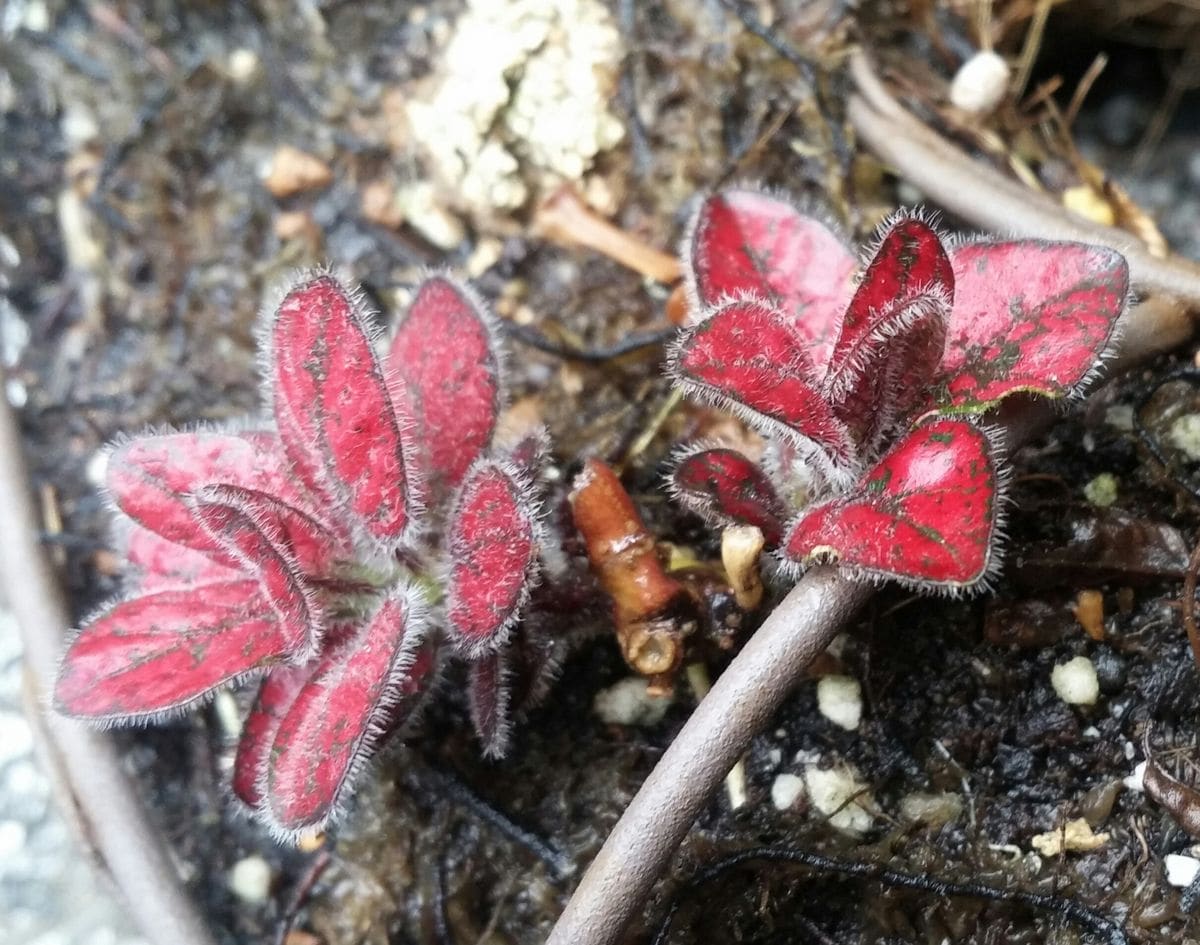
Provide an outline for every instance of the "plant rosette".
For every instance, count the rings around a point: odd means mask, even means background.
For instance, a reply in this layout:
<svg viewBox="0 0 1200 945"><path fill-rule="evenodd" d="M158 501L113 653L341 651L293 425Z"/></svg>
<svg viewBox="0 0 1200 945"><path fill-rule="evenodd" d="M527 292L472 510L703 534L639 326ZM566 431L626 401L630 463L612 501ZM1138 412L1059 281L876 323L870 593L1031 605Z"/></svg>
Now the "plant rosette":
<svg viewBox="0 0 1200 945"><path fill-rule="evenodd" d="M921 214L901 213L884 223L862 267L831 226L779 198L751 189L735 189L706 198L693 218L683 256L692 320L669 356L669 371L688 394L732 411L768 438L770 461L762 468L734 450L717 447L685 450L675 461L669 483L681 502L714 523L756 525L792 571L816 562L838 561L850 576L897 581L917 589L955 593L984 586L999 566L999 515L1005 474L999 450L978 419L1009 395L1021 393L1062 400L1078 394L1095 375L1115 333L1130 290L1127 264L1119 252L1091 245L1030 240L945 242ZM812 485L796 489L799 474Z"/></svg>
<svg viewBox="0 0 1200 945"><path fill-rule="evenodd" d="M382 361L376 353L377 330L358 296L327 272L303 274L264 315L259 343L270 417L258 428L146 434L115 445L109 457L106 482L129 566L126 594L86 622L66 650L55 691L56 707L67 715L109 725L153 721L185 711L230 682L263 678L237 745L233 791L278 837L294 838L321 830L343 805L358 772L387 736L410 721L450 653L467 661L472 715L486 753L503 753L509 728L505 660L538 571L542 526L536 484L546 451L540 432L504 450L495 432L504 397L501 352L491 318L470 290L442 274L422 281Z"/></svg>

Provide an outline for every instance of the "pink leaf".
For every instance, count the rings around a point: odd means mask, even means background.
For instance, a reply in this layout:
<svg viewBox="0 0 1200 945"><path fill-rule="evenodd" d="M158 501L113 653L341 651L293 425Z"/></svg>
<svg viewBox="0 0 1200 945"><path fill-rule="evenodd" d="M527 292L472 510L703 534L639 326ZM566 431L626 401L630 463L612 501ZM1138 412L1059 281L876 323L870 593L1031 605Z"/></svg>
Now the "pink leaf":
<svg viewBox="0 0 1200 945"><path fill-rule="evenodd" d="M511 688L507 679L507 654L501 650L472 661L469 670L468 689L471 717L485 757L500 758L506 754L510 741L512 721L510 715Z"/></svg>
<svg viewBox="0 0 1200 945"><path fill-rule="evenodd" d="M172 588L188 588L214 582L226 582L244 579L245 575L238 571L217 563L208 555L174 543L135 523L130 522L123 542L126 559L132 570L130 586L136 586L141 594Z"/></svg>
<svg viewBox="0 0 1200 945"><path fill-rule="evenodd" d="M287 454L313 488L327 490L346 504L355 521L370 535L388 545L398 542L410 520L409 493L401 425L373 349L366 316L351 295L331 276L320 274L303 281L285 296L270 327L270 370L276 419Z"/></svg>
<svg viewBox="0 0 1200 945"><path fill-rule="evenodd" d="M302 665L282 666L272 669L262 682L254 703L245 721L237 748L232 779L232 788L236 796L252 809L261 809L263 797L262 786L272 745L282 720L320 663L315 660Z"/></svg>
<svg viewBox="0 0 1200 945"><path fill-rule="evenodd" d="M291 627L281 624L261 594L257 580L207 584L196 590L166 590L120 602L84 626L67 651L56 686L56 704L64 714L108 721L144 720L168 711L183 709L221 685L289 658L309 643Z"/></svg>
<svg viewBox="0 0 1200 945"><path fill-rule="evenodd" d="M995 243L970 243L958 247L951 253L957 286L944 364L945 388L937 395L937 408L980 413L1008 394L1023 390L1055 398L1069 395L1085 380L1111 341L1116 322L1123 311L1129 287L1128 265L1120 254L1107 248L1071 243L1018 241Z"/></svg>
<svg viewBox="0 0 1200 945"><path fill-rule="evenodd" d="M751 524L761 529L769 546L777 545L782 537L783 521L787 513L773 486L761 469L740 453L731 449L718 448L696 451L684 456L676 465L670 477L670 484L674 493L684 505L706 518L724 524Z"/></svg>
<svg viewBox="0 0 1200 945"><path fill-rule="evenodd" d="M197 498L193 503L197 520L231 556L240 562L243 572L257 576L262 594L283 629L298 641L292 650L293 662L302 663L312 657L320 643L322 616L312 593L304 582L293 557L279 542L276 534L268 535L243 511L237 507Z"/></svg>
<svg viewBox="0 0 1200 945"><path fill-rule="evenodd" d="M754 190L734 189L711 196L702 203L691 227L686 274L692 294L703 310L735 297L752 296L767 299L793 323L806 339L813 362L821 369L826 362L846 304L851 295L851 280L857 266L855 257L825 224L800 212L789 203Z"/></svg>
<svg viewBox="0 0 1200 945"><path fill-rule="evenodd" d="M837 561L853 574L897 580L919 589L964 590L986 579L996 565L997 484L996 461L985 432L963 420L939 420L917 427L904 438L850 492L810 509L792 526L784 544L787 556L803 563L826 560Z"/></svg>
<svg viewBox="0 0 1200 945"><path fill-rule="evenodd" d="M488 648L502 644L526 600L536 574L537 539L536 506L524 477L514 466L487 459L469 471L449 519L447 610L450 630L462 650L478 655Z"/></svg>
<svg viewBox="0 0 1200 945"><path fill-rule="evenodd" d="M263 811L273 828L286 837L307 834L321 828L335 812L353 778L377 746L390 719L389 710L404 694L404 684L412 671L424 615L412 604L413 591L403 586L392 593L354 634L324 651L317 668L279 724L265 775L266 801Z"/></svg>
<svg viewBox="0 0 1200 945"><path fill-rule="evenodd" d="M388 356L389 369L404 383L418 434L415 440L416 456L433 493L444 496L458 486L466 472L490 444L502 400L498 348L491 317L471 290L444 276L432 276L421 284L406 316L397 331Z"/></svg>
<svg viewBox="0 0 1200 945"><path fill-rule="evenodd" d="M277 441L271 435L255 434L246 436L205 432L188 432L135 438L114 448L108 464L107 487L117 506L137 523L178 544L204 552L230 567L237 565L197 523L186 500L189 495L209 485L222 484L263 491L282 497L286 501L302 501L286 472L285 459Z"/></svg>
<svg viewBox="0 0 1200 945"><path fill-rule="evenodd" d="M730 405L765 434L790 436L802 449L819 448L836 464L849 465L855 457L855 446L846 427L836 418L818 386L807 338L777 310L763 301L745 300L722 305L706 320L685 332L669 360L670 371L692 392Z"/></svg>
<svg viewBox="0 0 1200 945"><path fill-rule="evenodd" d="M324 578L331 576L336 570L339 562L351 556L352 552L347 541L334 535L332 531L312 516L266 493L230 486L211 486L198 493L200 501L236 508L250 519L263 531L274 538L294 560L300 572L309 577Z"/></svg>

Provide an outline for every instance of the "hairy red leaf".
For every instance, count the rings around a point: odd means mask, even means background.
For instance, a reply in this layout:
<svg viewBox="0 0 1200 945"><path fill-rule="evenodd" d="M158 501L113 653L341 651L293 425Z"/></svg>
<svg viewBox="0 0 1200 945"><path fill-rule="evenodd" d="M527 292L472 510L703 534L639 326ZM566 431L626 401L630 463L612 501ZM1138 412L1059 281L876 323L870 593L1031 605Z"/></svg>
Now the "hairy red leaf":
<svg viewBox="0 0 1200 945"><path fill-rule="evenodd" d="M485 757L500 758L506 754L510 741L512 719L510 715L511 688L507 679L507 652L497 651L472 661L469 668L468 691L471 717Z"/></svg>
<svg viewBox="0 0 1200 945"><path fill-rule="evenodd" d="M172 588L197 587L208 583L240 580L246 577L241 572L217 563L208 555L169 541L154 532L131 521L124 536L123 544L126 560L132 569L130 587L136 587L141 593Z"/></svg>
<svg viewBox="0 0 1200 945"><path fill-rule="evenodd" d="M260 809L263 801L263 782L271 749L277 732L284 717L319 665L319 661L314 660L302 665L280 666L272 669L263 680L251 709L245 720L237 748L232 778L232 788L235 795L251 809Z"/></svg>
<svg viewBox="0 0 1200 945"><path fill-rule="evenodd" d="M87 624L70 645L60 670L55 696L57 708L68 715L111 721L143 720L171 710L184 709L222 684L276 664L306 647L309 641L278 620L254 579L207 584L198 589L165 590L121 602Z"/></svg>
<svg viewBox="0 0 1200 945"><path fill-rule="evenodd" d="M388 368L406 386L407 400L416 422L415 453L431 492L443 497L454 489L491 442L502 400L498 349L491 318L472 291L446 276L432 276L422 283L390 346Z"/></svg>
<svg viewBox="0 0 1200 945"><path fill-rule="evenodd" d="M855 455L855 445L848 430L835 416L820 388L806 337L776 309L763 301L741 300L719 307L707 320L686 331L669 359L669 368L684 387L701 396L730 406L767 434L790 436L801 448L817 447L836 464L849 466Z"/></svg>
<svg viewBox="0 0 1200 945"><path fill-rule="evenodd" d="M322 616L312 593L304 582L294 559L288 550L280 545L276 534L267 534L241 508L197 498L193 502L197 520L232 557L239 561L244 572L257 577L262 594L283 629L298 641L292 652L294 662L306 662L315 652L320 643Z"/></svg>
<svg viewBox="0 0 1200 945"><path fill-rule="evenodd" d="M302 501L286 470L286 461L277 441L270 435L256 434L249 436L199 431L142 437L130 440L114 449L107 465L107 488L119 508L139 524L176 543L210 554L228 567L237 565L196 521L187 500L188 496L209 485L230 485L271 493L286 501Z"/></svg>
<svg viewBox="0 0 1200 945"><path fill-rule="evenodd" d="M823 222L802 213L786 201L749 189L733 189L711 196L702 203L691 225L686 274L693 297L704 310L736 297L751 296L766 299L783 312L807 340L812 361L820 368L825 365L851 292L851 281L857 265L856 258Z"/></svg>
<svg viewBox="0 0 1200 945"><path fill-rule="evenodd" d="M1128 267L1122 255L1110 249L1082 244L1034 241L983 242L961 245L951 253L956 282L955 299L943 368L946 379L936 398L936 408L956 412L982 412L1010 393L1027 391L1053 397L1069 396L1084 381L1110 343L1117 320L1123 312L1129 288Z"/></svg>
<svg viewBox="0 0 1200 945"><path fill-rule="evenodd" d="M672 490L682 503L705 518L723 524L751 524L761 529L769 546L777 545L781 539L786 510L773 485L760 468L735 449L715 448L688 453L676 464L670 476Z"/></svg>
<svg viewBox="0 0 1200 945"><path fill-rule="evenodd" d="M506 632L518 617L535 577L537 553L536 504L522 475L516 468L494 460L485 460L469 471L450 517L448 544L449 576L446 594L449 628L461 650L478 655L485 649L504 643Z"/></svg>
<svg viewBox="0 0 1200 945"><path fill-rule="evenodd" d="M404 685L412 671L424 617L412 602L413 592L405 586L394 591L352 636L333 644L322 655L313 676L302 689L278 727L265 775L266 801L263 812L274 829L289 837L318 830L335 812L350 782L377 747L392 718L391 710L404 695Z"/></svg>
<svg viewBox="0 0 1200 945"><path fill-rule="evenodd" d="M324 488L346 503L348 511L368 534L387 544L398 542L410 520L409 487L404 454L402 427L372 345L367 319L354 298L332 276L321 274L306 279L285 295L270 327L270 367L275 415L286 452L311 486Z"/></svg>
<svg viewBox="0 0 1200 945"><path fill-rule="evenodd" d="M850 492L807 510L791 528L784 543L787 556L803 563L830 559L865 577L894 579L923 590L938 589L953 592L974 586L987 577L995 565L997 514L997 464L985 432L967 421L943 419L918 426L899 442Z"/></svg>
<svg viewBox="0 0 1200 945"><path fill-rule="evenodd" d="M332 531L311 515L266 493L232 486L210 486L201 491L198 497L201 501L236 508L255 523L260 529L286 550L302 574L317 578L327 577L334 573L339 562L353 554L347 540L336 536Z"/></svg>

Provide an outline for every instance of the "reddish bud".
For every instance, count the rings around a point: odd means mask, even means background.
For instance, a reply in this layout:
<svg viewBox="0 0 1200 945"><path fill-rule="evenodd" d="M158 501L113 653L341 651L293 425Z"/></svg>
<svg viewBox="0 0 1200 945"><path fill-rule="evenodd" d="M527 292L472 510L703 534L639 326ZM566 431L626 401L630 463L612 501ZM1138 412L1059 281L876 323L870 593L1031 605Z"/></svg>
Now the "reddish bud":
<svg viewBox="0 0 1200 945"><path fill-rule="evenodd" d="M670 485L676 497L686 506L707 519L722 524L750 524L759 527L770 546L777 545L781 539L786 510L770 481L760 468L740 453L732 449L718 448L690 452L679 460L670 475Z"/></svg>
<svg viewBox="0 0 1200 945"><path fill-rule="evenodd" d="M732 298L750 296L770 301L805 338L814 364L824 368L851 292L851 281L858 262L839 237L820 221L803 214L787 202L753 190L735 189L711 196L702 203L692 224L686 276L694 297L703 311Z"/></svg>
<svg viewBox="0 0 1200 945"><path fill-rule="evenodd" d="M536 505L522 474L514 467L490 460L477 465L467 476L449 520L449 575L447 598L448 626L460 648L470 653L501 644L527 598L535 574L537 547L535 528Z"/></svg>
<svg viewBox="0 0 1200 945"><path fill-rule="evenodd" d="M284 297L270 325L270 371L276 419L286 453L311 487L340 499L363 531L386 544L398 542L410 519L402 429L382 371L374 353L366 316L354 298L332 276L321 274L303 281Z"/></svg>
<svg viewBox="0 0 1200 945"><path fill-rule="evenodd" d="M262 785L272 745L282 720L320 663L314 660L302 665L275 667L262 681L258 694L244 723L235 758L232 780L232 788L235 795L251 809L260 809L263 801Z"/></svg>
<svg viewBox="0 0 1200 945"><path fill-rule="evenodd" d="M267 767L265 816L277 832L291 837L320 829L334 813L349 784L376 747L391 721L390 711L404 695L403 688L413 666L424 616L412 603L413 591L403 586L386 598L372 617L361 625L358 632L326 649L311 679L303 688L279 725Z"/></svg>
<svg viewBox="0 0 1200 945"><path fill-rule="evenodd" d="M893 579L922 590L962 591L986 579L996 566L997 492L996 460L985 432L963 420L938 420L918 427L901 440L850 492L807 510L792 527L785 541L786 556L799 562L836 561L852 573L878 579Z"/></svg>
<svg viewBox="0 0 1200 945"><path fill-rule="evenodd" d="M310 643L291 627L282 624L262 596L257 580L207 584L197 589L166 590L120 602L85 626L69 647L61 667L55 694L57 708L69 715L109 721L145 720L168 711L186 708L219 686L292 657Z"/></svg>
<svg viewBox="0 0 1200 945"><path fill-rule="evenodd" d="M432 276L422 283L392 342L387 365L406 389L406 400L416 422L415 457L432 492L443 497L453 491L491 442L502 400L499 377L499 358L491 318L472 291L445 276Z"/></svg>
<svg viewBox="0 0 1200 945"><path fill-rule="evenodd" d="M956 282L955 301L943 367L946 378L936 397L937 409L982 412L1010 393L1025 391L1056 398L1071 394L1085 381L1112 340L1114 328L1125 306L1129 288L1128 266L1121 254L1106 248L1073 243L1018 241L995 243L980 242L961 245L951 253Z"/></svg>
<svg viewBox="0 0 1200 945"><path fill-rule="evenodd" d="M506 677L508 654L502 650L487 654L472 662L469 669L468 694L472 721L481 744L484 755L490 758L502 758L506 753L509 745L511 730L510 706L511 688Z"/></svg>

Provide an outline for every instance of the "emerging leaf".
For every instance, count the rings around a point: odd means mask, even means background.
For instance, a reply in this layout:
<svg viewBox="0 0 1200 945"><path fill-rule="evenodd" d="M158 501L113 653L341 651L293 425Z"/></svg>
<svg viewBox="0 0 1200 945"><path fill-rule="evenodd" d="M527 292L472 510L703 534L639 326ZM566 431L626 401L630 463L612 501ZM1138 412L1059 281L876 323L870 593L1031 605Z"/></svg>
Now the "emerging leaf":
<svg viewBox="0 0 1200 945"><path fill-rule="evenodd" d="M682 384L694 392L732 407L768 435L787 435L803 449L817 448L836 465L849 466L855 457L855 445L848 430L835 416L820 388L806 337L776 309L763 301L745 300L722 305L706 320L685 332L670 358L669 368Z"/></svg>
<svg viewBox="0 0 1200 945"><path fill-rule="evenodd" d="M686 274L692 296L704 310L734 298L751 296L769 300L801 332L808 343L813 362L822 369L827 360L851 291L851 280L858 263L836 234L821 222L796 210L790 203L750 189L733 189L711 196L702 203L692 223Z"/></svg>
<svg viewBox="0 0 1200 945"><path fill-rule="evenodd" d="M120 602L85 626L66 651L54 695L58 709L68 715L108 721L145 720L165 712L185 708L221 685L286 660L307 646L309 641L298 637L293 627L282 625L262 595L255 579L206 584L197 589L165 590Z"/></svg>
<svg viewBox="0 0 1200 945"><path fill-rule="evenodd" d="M499 359L490 317L471 291L445 276L432 276L422 283L392 342L387 366L406 386L407 400L416 422L415 454L432 493L444 497L454 490L491 441L502 400L499 377Z"/></svg>
<svg viewBox="0 0 1200 945"><path fill-rule="evenodd" d="M285 633L289 633L296 641L291 650L295 662L305 662L315 653L320 641L322 616L310 590L304 582L291 554L279 544L276 536L264 533L247 514L237 507L197 498L193 503L197 520L232 557L240 562L243 572L257 576L262 595Z"/></svg>
<svg viewBox="0 0 1200 945"><path fill-rule="evenodd" d="M401 424L373 349L365 315L350 294L330 275L317 275L301 283L285 296L270 327L270 366L275 416L287 454L311 486L343 500L354 520L365 532L387 545L398 542L410 520L409 491Z"/></svg>
<svg viewBox="0 0 1200 945"><path fill-rule="evenodd" d="M805 564L825 560L836 561L853 573L876 579L893 579L922 590L937 589L956 593L984 581L996 565L997 489L996 461L985 432L967 421L942 419L919 426L902 439L852 491L804 512L784 540L787 557Z"/></svg>
<svg viewBox="0 0 1200 945"><path fill-rule="evenodd" d="M217 563L208 555L169 541L154 532L130 521L123 543L126 560L132 570L128 586L136 589L141 593L172 588L198 587L208 583L233 581L246 578L241 572Z"/></svg>
<svg viewBox="0 0 1200 945"><path fill-rule="evenodd" d="M250 808L257 810L262 807L263 796L262 787L271 748L282 720L320 663L314 660L302 665L280 666L270 671L261 684L258 694L244 723L237 748L232 779L232 788L235 795Z"/></svg>
<svg viewBox="0 0 1200 945"><path fill-rule="evenodd" d="M266 435L243 436L199 431L142 437L130 440L114 450L108 463L107 488L119 508L139 524L173 542L206 553L227 566L238 566L197 522L187 501L188 496L210 485L222 484L263 491L286 498L296 496L296 490L289 480L284 457L277 440Z"/></svg>
<svg viewBox="0 0 1200 945"><path fill-rule="evenodd" d="M390 720L389 710L402 698L404 685L413 667L424 616L413 608L411 589L402 586L385 599L373 616L353 635L332 645L323 653L310 681L304 686L278 727L267 770L265 815L280 835L293 836L317 831L332 816L355 775L375 749Z"/></svg>
<svg viewBox="0 0 1200 945"><path fill-rule="evenodd" d="M670 476L670 484L675 495L685 505L705 518L724 524L751 524L760 528L769 546L776 546L781 539L786 510L770 481L758 466L734 449L716 448L691 452L678 462Z"/></svg>
<svg viewBox="0 0 1200 945"><path fill-rule="evenodd" d="M486 460L469 472L449 520L449 577L447 591L447 611L450 630L462 651L474 654L503 643L526 600L535 575L537 550L535 518L537 511L527 483L517 468L492 460Z"/></svg>
<svg viewBox="0 0 1200 945"><path fill-rule="evenodd" d="M511 731L510 704L511 698L511 688L506 677L508 655L501 650L472 661L469 668L468 692L471 717L485 756L491 758L500 758L505 755L509 746Z"/></svg>
<svg viewBox="0 0 1200 945"><path fill-rule="evenodd" d="M936 409L947 412L983 412L1012 392L1027 391L1051 397L1068 396L1086 379L1111 341L1115 325L1124 309L1129 287L1128 267L1122 255L1110 249L1082 244L1030 241L992 243L982 242L958 246L952 254L956 283L955 301L943 367L946 381L936 397Z"/></svg>

